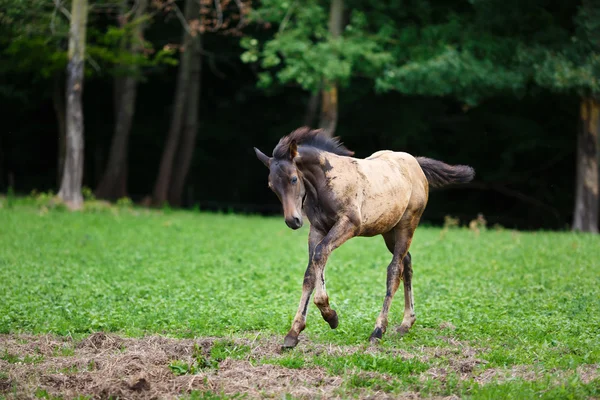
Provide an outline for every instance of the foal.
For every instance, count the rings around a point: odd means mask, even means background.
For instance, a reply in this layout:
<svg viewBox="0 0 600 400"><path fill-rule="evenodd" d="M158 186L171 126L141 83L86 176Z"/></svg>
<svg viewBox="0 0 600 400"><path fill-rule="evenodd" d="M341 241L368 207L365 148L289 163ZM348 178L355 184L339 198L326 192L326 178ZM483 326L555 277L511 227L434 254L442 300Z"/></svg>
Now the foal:
<svg viewBox="0 0 600 400"><path fill-rule="evenodd" d="M269 168L269 186L279 198L283 206L285 221L289 228L298 229L303 225L303 209L310 221L308 266L305 273L300 303L290 330L284 340L284 347L295 347L299 341L298 336L305 327L307 309L311 293L315 290L314 302L332 329L338 327L338 316L330 306L325 287L324 271L327 260L332 251L353 237L382 235L389 251L394 254L387 270L387 290L382 309L370 338L375 343L385 333L388 322L387 316L394 295L402 279L404 283L404 317L400 327L400 333L406 333L415 322L412 288L412 267L409 249L414 232L427 203L429 188L469 182L474 178L474 170L468 166L451 166L439 161L422 157L416 158L404 152L379 151L364 160L351 157L354 153L343 146L337 138L327 138L321 131L303 127L280 139L270 158L255 147L256 156Z"/></svg>

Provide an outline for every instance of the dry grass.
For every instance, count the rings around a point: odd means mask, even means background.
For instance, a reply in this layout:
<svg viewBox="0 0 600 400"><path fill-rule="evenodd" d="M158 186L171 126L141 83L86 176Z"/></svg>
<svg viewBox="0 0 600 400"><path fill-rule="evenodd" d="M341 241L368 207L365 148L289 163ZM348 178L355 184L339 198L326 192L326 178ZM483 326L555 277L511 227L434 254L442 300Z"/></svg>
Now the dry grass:
<svg viewBox="0 0 600 400"><path fill-rule="evenodd" d="M174 398L193 390L210 391L227 395L243 393L252 398L279 396L290 393L293 397L312 398L319 396L331 397L342 382L342 378L328 376L322 368L291 369L270 365L253 365L250 361L226 359L218 365L218 369L209 369L194 375L175 376L168 365L175 360L193 362L194 345L199 346L207 354L216 339L172 339L154 336L139 339L125 338L110 334L97 333L76 344L69 338L48 335L36 336L0 335L0 348L4 354L10 354L23 360L26 356L42 358L38 363L0 361L1 370L6 372L6 377L0 380L0 392L12 397L21 398L31 398L37 389L42 389L53 395L69 398L84 395L100 398L117 397L124 399ZM273 355L276 351L269 341L254 347L253 356ZM73 355L60 355L65 349L73 349Z"/></svg>
<svg viewBox="0 0 600 400"><path fill-rule="evenodd" d="M334 398L347 396L349 392L344 377L331 374L321 367L287 368L277 365L260 364L257 360L284 358L278 338L258 339L235 339L236 344L248 346L251 350L241 359L226 358L215 368L204 369L193 375L176 376L168 366L175 360L193 363L195 348L208 356L218 338L186 339L174 339L158 336L139 338L125 338L113 334L97 333L77 342L70 338L50 335L0 335L0 353L4 355L0 363L0 393L10 398L34 398L37 390L44 390L51 395L71 398L82 395L98 398L144 399L175 398L195 390L218 393L227 396L244 393L248 398L281 397L288 394L296 398ZM455 339L446 339L450 347L436 348L423 347L416 354L401 350L364 346L329 346L309 343L299 345L295 352L305 357L350 355L356 352L399 356L403 359L417 358L434 366L419 375L419 381L434 379L443 382L451 374L463 380L472 379L482 385L511 379L536 380L540 374L530 366L514 366L509 369L492 368L481 371L477 367L486 363L477 357L481 351ZM391 394L382 391L354 388L351 393L358 398L397 398L414 399L421 398L419 394L411 391ZM598 378L600 370L596 364L579 367L577 372L586 383ZM361 372L361 376L394 382L389 375L371 372Z"/></svg>

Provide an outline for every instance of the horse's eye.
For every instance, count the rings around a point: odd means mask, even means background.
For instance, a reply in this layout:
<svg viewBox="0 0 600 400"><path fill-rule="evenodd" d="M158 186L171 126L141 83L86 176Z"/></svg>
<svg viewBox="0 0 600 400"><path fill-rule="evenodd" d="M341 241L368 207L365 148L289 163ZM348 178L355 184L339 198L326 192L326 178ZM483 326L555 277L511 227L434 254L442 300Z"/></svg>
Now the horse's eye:
<svg viewBox="0 0 600 400"><path fill-rule="evenodd" d="M296 184L298 180L297 176L293 176L291 179L291 183L294 184Z"/></svg>

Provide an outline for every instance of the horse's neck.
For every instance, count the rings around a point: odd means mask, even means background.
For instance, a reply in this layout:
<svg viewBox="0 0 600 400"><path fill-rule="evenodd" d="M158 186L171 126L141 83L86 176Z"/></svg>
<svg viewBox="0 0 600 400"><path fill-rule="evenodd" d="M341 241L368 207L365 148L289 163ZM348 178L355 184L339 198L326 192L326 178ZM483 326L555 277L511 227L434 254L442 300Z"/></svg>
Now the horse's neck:
<svg viewBox="0 0 600 400"><path fill-rule="evenodd" d="M297 165L303 175L305 188L306 189L307 197L313 202L318 202L319 193L322 187L325 183L325 173L320 163L318 152L312 150L304 152L301 149L301 154L302 162Z"/></svg>

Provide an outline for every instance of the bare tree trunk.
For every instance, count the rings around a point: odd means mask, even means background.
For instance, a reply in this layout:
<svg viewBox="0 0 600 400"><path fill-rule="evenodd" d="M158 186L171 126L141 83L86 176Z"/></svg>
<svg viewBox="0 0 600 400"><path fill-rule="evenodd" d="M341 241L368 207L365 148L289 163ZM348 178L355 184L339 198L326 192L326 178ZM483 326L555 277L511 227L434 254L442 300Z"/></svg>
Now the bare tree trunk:
<svg viewBox="0 0 600 400"><path fill-rule="evenodd" d="M329 136L334 136L337 125L338 117L338 95L337 84L334 82L325 82L323 86L322 95L320 126L323 129L327 132ZM343 0L332 0L330 7L329 32L332 38L338 38L341 34L343 26L343 11L344 7Z"/></svg>
<svg viewBox="0 0 600 400"><path fill-rule="evenodd" d="M53 105L57 120L58 129L57 174L57 185L60 186L64 168L66 145L66 109L64 97L64 92L65 86L62 77L62 73L56 73L54 77L53 88L53 93L52 97L53 101Z"/></svg>
<svg viewBox="0 0 600 400"><path fill-rule="evenodd" d="M191 44L192 48L189 84L187 96L187 104L185 114L185 121L172 176L172 182L169 193L169 203L175 206L180 206L185 182L193 156L198 128L199 99L201 88L201 79L202 61L201 52L202 40L201 36L198 32L192 39Z"/></svg>
<svg viewBox="0 0 600 400"><path fill-rule="evenodd" d="M319 102L321 94L320 90L315 92L311 92L311 94L307 106L304 121L304 126L313 127L314 122L315 122L318 109L319 105Z"/></svg>
<svg viewBox="0 0 600 400"><path fill-rule="evenodd" d="M134 65L130 76L115 78L115 131L112 141L107 165L95 193L97 197L110 200L115 200L127 196L127 172L128 146L132 123L134 116L138 82L137 77L133 75L138 71ZM130 48L131 54L139 54L142 50L142 36L146 25L139 20L144 17L148 4L148 0L139 0L134 15L135 27L132 33Z"/></svg>
<svg viewBox="0 0 600 400"><path fill-rule="evenodd" d="M328 83L329 88L323 88L322 93L321 114L319 127L325 131L328 136L333 137L337 128L338 112L338 95L337 88L335 83Z"/></svg>
<svg viewBox="0 0 600 400"><path fill-rule="evenodd" d="M66 94L67 92L66 127L66 156L61 186L58 195L71 209L80 209L83 205L83 199L81 191L84 162L84 125L82 105L82 100L84 69L84 61L86 37L87 11L88 5L87 0L72 0L69 40Z"/></svg>
<svg viewBox="0 0 600 400"><path fill-rule="evenodd" d="M581 127L578 134L577 147L577 163L576 194L572 229L578 231L598 233L599 189L598 160L598 130L600 127L600 104L593 98L583 98L581 104L580 116L581 118Z"/></svg>
<svg viewBox="0 0 600 400"><path fill-rule="evenodd" d="M189 85L191 54L190 48L191 42L191 35L184 29L184 48L180 56L180 62L176 87L174 98L173 111L170 128L167 137L160 164L159 171L155 184L153 192L153 204L157 206L161 206L166 202L171 182L173 166L173 162L178 145L184 118L188 85ZM186 0L185 7L185 19L188 21L197 15L192 14L196 0Z"/></svg>

